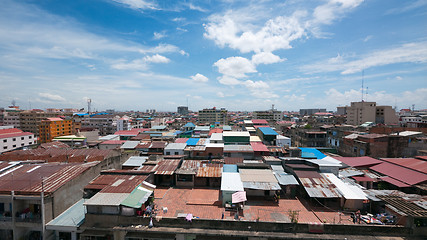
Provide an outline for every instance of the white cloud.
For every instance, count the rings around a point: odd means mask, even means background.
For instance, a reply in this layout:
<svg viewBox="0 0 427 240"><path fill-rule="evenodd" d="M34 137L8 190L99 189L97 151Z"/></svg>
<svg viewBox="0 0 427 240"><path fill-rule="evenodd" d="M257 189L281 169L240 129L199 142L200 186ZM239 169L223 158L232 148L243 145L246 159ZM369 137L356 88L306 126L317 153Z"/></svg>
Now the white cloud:
<svg viewBox="0 0 427 240"><path fill-rule="evenodd" d="M297 11L290 16L279 16L265 22L264 26L258 29L248 22L243 22L246 17L236 16L231 10L223 16L213 15L209 18L210 22L204 25L205 29L204 37L212 40L221 47L227 46L233 49L239 49L242 53L255 52L272 52L281 49L287 49L291 48L290 42L305 36L305 30L301 23L301 18L305 17L306 12L302 11ZM247 20L256 20L250 18Z"/></svg>
<svg viewBox="0 0 427 240"><path fill-rule="evenodd" d="M387 105L394 106L395 104L401 108L407 107L413 104L420 106L424 106L427 101L427 88L422 88L411 91L407 91L394 93L389 93L385 91L371 91L368 95L364 95L364 101L370 101L377 102L377 105ZM353 89L341 92L334 88L325 91L325 96L320 99L313 100L320 105L328 107L330 109L336 110L336 106L350 105L351 102L357 102L361 101L361 91Z"/></svg>
<svg viewBox="0 0 427 240"><path fill-rule="evenodd" d="M191 3L188 4L189 9L198 11L203 12L207 12L207 10L199 6L197 6Z"/></svg>
<svg viewBox="0 0 427 240"><path fill-rule="evenodd" d="M156 55L148 56L143 57L145 58L140 59L136 59L130 62L126 62L126 61L122 59L112 64L111 66L113 69L126 70L146 70L148 67L148 63L169 63L170 59L158 54L154 54Z"/></svg>
<svg viewBox="0 0 427 240"><path fill-rule="evenodd" d="M178 18L173 18L172 21L177 22L181 22L186 21L186 18L180 17L176 17Z"/></svg>
<svg viewBox="0 0 427 240"><path fill-rule="evenodd" d="M183 50L180 50L179 53L184 56L189 56L189 54Z"/></svg>
<svg viewBox="0 0 427 240"><path fill-rule="evenodd" d="M274 63L281 62L285 61L285 59L281 59L279 56L275 55L270 52L261 52L252 56L252 63L256 65L261 64L270 64Z"/></svg>
<svg viewBox="0 0 427 240"><path fill-rule="evenodd" d="M399 81L403 79L401 76L396 76L396 80L400 80Z"/></svg>
<svg viewBox="0 0 427 240"><path fill-rule="evenodd" d="M143 57L145 58L143 60L148 63L168 63L170 62L170 58L169 60L168 58L158 54L155 54L155 55Z"/></svg>
<svg viewBox="0 0 427 240"><path fill-rule="evenodd" d="M267 98L265 99L272 98L278 98L279 96L275 94L271 91L270 87L266 82L262 81L257 81L247 80L241 84L248 88L249 92L250 90L251 95L257 98Z"/></svg>
<svg viewBox="0 0 427 240"><path fill-rule="evenodd" d="M284 98L285 101L293 102L297 102L301 103L305 101L305 96L306 96L305 94L301 95L291 94L293 95L285 95Z"/></svg>
<svg viewBox="0 0 427 240"><path fill-rule="evenodd" d="M246 73L252 73L256 72L255 66L248 59L241 57L228 57L230 58L223 59L223 58L214 63L220 73L230 77L237 78L242 78L246 77Z"/></svg>
<svg viewBox="0 0 427 240"><path fill-rule="evenodd" d="M161 31L163 32L154 32L153 35L153 39L158 40L163 38L167 36L165 32L166 31Z"/></svg>
<svg viewBox="0 0 427 240"><path fill-rule="evenodd" d="M330 24L335 20L340 17L346 12L351 9L356 7L361 4L364 0L330 0L329 2L323 5L316 7L313 13L313 23L318 24Z"/></svg>
<svg viewBox="0 0 427 240"><path fill-rule="evenodd" d="M198 73L196 75L192 76L190 76L191 79L196 82L208 82L209 79L203 75Z"/></svg>
<svg viewBox="0 0 427 240"><path fill-rule="evenodd" d="M216 95L221 98L224 98L225 96L223 92L217 92Z"/></svg>
<svg viewBox="0 0 427 240"><path fill-rule="evenodd" d="M111 65L111 66L113 69L126 70L146 70L148 66L147 65L146 61L143 59L136 59L130 62L126 62L125 60L120 60L117 62Z"/></svg>
<svg viewBox="0 0 427 240"><path fill-rule="evenodd" d="M151 1L141 0L112 0L112 1L125 5L125 6L133 9L137 9L141 10L150 9L154 10L158 8L156 4L155 3Z"/></svg>
<svg viewBox="0 0 427 240"><path fill-rule="evenodd" d="M301 71L313 73L341 71L341 74L350 74L362 71L364 69L398 63L405 63L409 62L414 63L423 63L427 62L427 42L412 42L394 48L376 51L360 57L356 60L345 60L341 56L316 63L307 65L301 67Z"/></svg>
<svg viewBox="0 0 427 240"><path fill-rule="evenodd" d="M365 37L363 41L366 42L373 38L373 36L371 35L367 35L369 36Z"/></svg>
<svg viewBox="0 0 427 240"><path fill-rule="evenodd" d="M241 84L241 81L240 81L235 78L229 76L223 75L225 76L218 77L218 80L221 84L226 85L237 85Z"/></svg>
<svg viewBox="0 0 427 240"><path fill-rule="evenodd" d="M57 101L62 102L66 101L65 98L64 98L59 95L52 94L48 93L39 93L38 95L44 100L48 101L55 102Z"/></svg>

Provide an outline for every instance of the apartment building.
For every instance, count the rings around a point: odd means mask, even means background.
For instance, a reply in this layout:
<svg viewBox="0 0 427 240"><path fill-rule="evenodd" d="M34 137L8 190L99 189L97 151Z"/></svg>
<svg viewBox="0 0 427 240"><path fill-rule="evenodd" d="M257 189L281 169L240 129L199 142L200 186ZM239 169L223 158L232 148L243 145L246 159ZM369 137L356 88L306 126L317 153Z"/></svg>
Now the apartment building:
<svg viewBox="0 0 427 240"><path fill-rule="evenodd" d="M9 151L27 146L37 143L36 142L35 138L33 133L28 132L23 132L22 130L15 128L8 128L6 129L0 129L0 154L4 152Z"/></svg>
<svg viewBox="0 0 427 240"><path fill-rule="evenodd" d="M390 106L377 106L375 102L367 102L361 101L363 102L352 102L350 107L346 107L347 117L347 124L354 125L360 125L366 122L371 122L379 124L398 124L398 118L396 114L394 109Z"/></svg>
<svg viewBox="0 0 427 240"><path fill-rule="evenodd" d="M199 110L199 116L198 114L199 122L199 123L204 124L206 123L211 124L218 124L223 125L228 124L228 118L227 114L228 112L225 108L217 109L214 107L215 108Z"/></svg>
<svg viewBox="0 0 427 240"><path fill-rule="evenodd" d="M23 111L19 113L20 123L20 129L24 131L34 133L36 137L38 137L40 132L40 127L42 120L46 119L47 118L58 118L59 116L66 117L71 117L72 113L55 112L51 112L49 113L39 109L35 109L31 110Z"/></svg>
<svg viewBox="0 0 427 240"><path fill-rule="evenodd" d="M272 110L262 111L254 111L253 114L253 119L264 119L268 121L282 121L283 119L283 113L274 109L270 109Z"/></svg>
<svg viewBox="0 0 427 240"><path fill-rule="evenodd" d="M70 119L54 118L48 118L46 119L41 121L39 133L40 143L44 143L51 142L53 138L62 136L71 135L72 133L72 120Z"/></svg>

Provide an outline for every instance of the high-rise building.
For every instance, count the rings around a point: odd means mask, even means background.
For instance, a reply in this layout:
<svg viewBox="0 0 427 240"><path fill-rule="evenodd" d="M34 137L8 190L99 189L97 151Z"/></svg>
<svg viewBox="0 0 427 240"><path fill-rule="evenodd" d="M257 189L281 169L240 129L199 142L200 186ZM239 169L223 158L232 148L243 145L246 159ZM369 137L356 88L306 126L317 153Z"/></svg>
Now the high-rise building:
<svg viewBox="0 0 427 240"><path fill-rule="evenodd" d="M362 124L366 122L371 122L379 124L398 124L398 118L396 114L394 109L390 106L377 106L375 102L367 102L361 101L363 102L351 102L351 106L346 107L347 117L347 124L354 125L358 125Z"/></svg>
<svg viewBox="0 0 427 240"><path fill-rule="evenodd" d="M274 109L274 104L272 108L272 109L265 111L254 111L253 114L253 119L263 119L269 121L279 121L283 120L283 113Z"/></svg>
<svg viewBox="0 0 427 240"><path fill-rule="evenodd" d="M187 115L189 111L188 112L188 107L186 106L179 106L177 109L177 113L180 115Z"/></svg>
<svg viewBox="0 0 427 240"><path fill-rule="evenodd" d="M73 113L62 113L64 112L59 113L55 112L49 113L42 111L44 110L36 109L32 109L34 110L23 111L19 113L20 121L20 125L19 127L21 130L33 133L37 136L39 136L39 128L41 124L42 120L46 119L47 118L56 118L60 116L71 117Z"/></svg>
<svg viewBox="0 0 427 240"><path fill-rule="evenodd" d="M40 143L44 143L51 142L53 138L61 136L71 135L72 133L72 121L71 119L65 120L67 119L57 118L48 118L46 119L41 121L41 123L39 129L39 135Z"/></svg>
<svg viewBox="0 0 427 240"><path fill-rule="evenodd" d="M214 108L208 109L199 110L199 123L203 124L207 123L212 124L220 124L225 125L223 124L228 124L228 114L227 116L228 111L224 108L218 109Z"/></svg>

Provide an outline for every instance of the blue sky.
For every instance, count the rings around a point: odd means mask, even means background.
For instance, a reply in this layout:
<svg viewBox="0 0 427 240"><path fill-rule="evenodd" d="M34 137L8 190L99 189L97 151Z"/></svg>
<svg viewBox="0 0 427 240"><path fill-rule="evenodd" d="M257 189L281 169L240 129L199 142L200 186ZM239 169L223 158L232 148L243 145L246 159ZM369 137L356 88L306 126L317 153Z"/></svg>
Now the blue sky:
<svg viewBox="0 0 427 240"><path fill-rule="evenodd" d="M215 1L75 0L71 1L45 0L20 1L2 0L0 11L0 106L8 106L13 100L24 109L33 108L81 108L86 106L86 99L91 97L93 109L135 110L156 109L160 111L176 111L177 106L189 104L191 110L213 107L225 107L230 110L267 110L273 103L278 110L297 110L301 108L326 108L330 110L361 100L361 83L364 78L365 100L406 109L414 104L417 109L427 109L427 0L411 1L389 0L261 1L233 0Z"/></svg>

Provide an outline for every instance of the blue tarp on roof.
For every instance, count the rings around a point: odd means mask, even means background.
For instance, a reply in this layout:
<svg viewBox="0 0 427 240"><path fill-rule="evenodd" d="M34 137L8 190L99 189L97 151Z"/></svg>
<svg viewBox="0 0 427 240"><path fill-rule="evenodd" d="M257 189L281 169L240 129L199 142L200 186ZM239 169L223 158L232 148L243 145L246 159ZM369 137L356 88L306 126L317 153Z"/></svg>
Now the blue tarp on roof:
<svg viewBox="0 0 427 240"><path fill-rule="evenodd" d="M191 122L189 122L183 126L184 128L191 127L193 128L197 126L193 123Z"/></svg>
<svg viewBox="0 0 427 240"><path fill-rule="evenodd" d="M72 115L83 116L88 115L88 113L75 113Z"/></svg>
<svg viewBox="0 0 427 240"><path fill-rule="evenodd" d="M314 148L299 148L301 151L301 156L302 158L317 159L322 159L326 157L326 155L322 153L318 150Z"/></svg>
<svg viewBox="0 0 427 240"><path fill-rule="evenodd" d="M201 138L189 138L186 143L187 143L187 146L196 146L198 142L200 139Z"/></svg>
<svg viewBox="0 0 427 240"><path fill-rule="evenodd" d="M224 164L223 167L223 172L231 172L238 173L238 169L237 165L233 164Z"/></svg>
<svg viewBox="0 0 427 240"><path fill-rule="evenodd" d="M279 134L270 127L259 127L260 131L265 135L277 135Z"/></svg>

